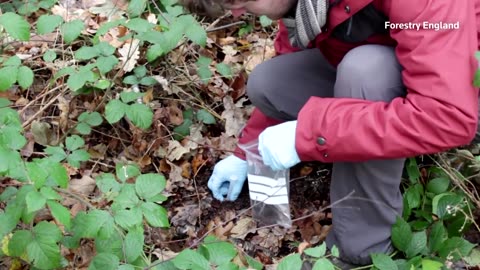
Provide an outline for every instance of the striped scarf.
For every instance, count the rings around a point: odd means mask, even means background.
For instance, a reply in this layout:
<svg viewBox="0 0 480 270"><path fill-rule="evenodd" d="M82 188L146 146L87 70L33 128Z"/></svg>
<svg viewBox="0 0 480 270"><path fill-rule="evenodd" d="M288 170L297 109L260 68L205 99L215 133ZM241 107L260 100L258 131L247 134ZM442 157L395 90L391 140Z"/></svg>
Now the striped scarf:
<svg viewBox="0 0 480 270"><path fill-rule="evenodd" d="M321 28L327 23L327 15L329 4L329 0L298 0L295 13L295 18L284 18L282 20L288 31L290 41L293 46L305 49L310 41L314 40L316 36L322 32Z"/></svg>

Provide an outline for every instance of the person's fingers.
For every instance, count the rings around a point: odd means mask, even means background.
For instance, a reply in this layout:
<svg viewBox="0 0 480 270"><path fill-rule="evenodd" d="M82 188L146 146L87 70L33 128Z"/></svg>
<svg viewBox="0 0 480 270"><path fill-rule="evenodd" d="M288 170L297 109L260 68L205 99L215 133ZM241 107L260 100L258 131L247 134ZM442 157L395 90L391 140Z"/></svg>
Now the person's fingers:
<svg viewBox="0 0 480 270"><path fill-rule="evenodd" d="M217 177L215 173L210 177L210 178L207 185L208 187L212 192L213 197L218 200L223 201L224 199L224 198L221 193L220 188L220 187L222 183L221 179Z"/></svg>
<svg viewBox="0 0 480 270"><path fill-rule="evenodd" d="M226 196L228 194L230 183L228 182L223 182L220 188L220 192L222 196Z"/></svg>
<svg viewBox="0 0 480 270"><path fill-rule="evenodd" d="M232 186L228 195L227 194L227 199L231 201L235 201L238 197L242 189L243 183L243 181L234 181L230 183Z"/></svg>

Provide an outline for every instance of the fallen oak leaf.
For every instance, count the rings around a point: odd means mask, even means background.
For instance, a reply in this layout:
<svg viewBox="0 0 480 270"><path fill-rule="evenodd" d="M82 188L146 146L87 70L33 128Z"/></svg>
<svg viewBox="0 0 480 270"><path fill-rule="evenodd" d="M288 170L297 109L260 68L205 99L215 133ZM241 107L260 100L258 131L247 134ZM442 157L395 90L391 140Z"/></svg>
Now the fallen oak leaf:
<svg viewBox="0 0 480 270"><path fill-rule="evenodd" d="M140 42L138 39L134 39L130 42L132 43L127 43L122 46L118 51L121 56L121 57L118 58L122 61L123 65L123 70L127 72L128 72L132 71L135 67L139 58L139 53L140 55L139 48Z"/></svg>

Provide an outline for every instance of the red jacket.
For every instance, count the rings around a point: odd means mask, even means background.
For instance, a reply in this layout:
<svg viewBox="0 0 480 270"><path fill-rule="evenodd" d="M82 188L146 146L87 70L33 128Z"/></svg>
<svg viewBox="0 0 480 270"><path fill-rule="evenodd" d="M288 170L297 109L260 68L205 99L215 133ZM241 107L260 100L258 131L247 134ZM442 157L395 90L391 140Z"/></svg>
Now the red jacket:
<svg viewBox="0 0 480 270"><path fill-rule="evenodd" d="M402 78L407 90L407 97L398 97L388 103L368 100L311 97L299 113L296 134L296 149L301 161L317 160L323 162L354 161L408 157L424 154L439 152L470 143L476 133L478 116L478 89L473 86L473 77L479 65L473 54L479 49L480 30L480 0L343 0L330 10L326 29L309 45L319 48L331 63L336 66L350 49L363 44L386 44L394 46L398 60L403 67ZM332 37L330 30L354 14L363 7L372 2L376 8L384 13L392 23L403 22L459 22L460 26L458 30L441 31L429 30L391 30L386 34L375 35L363 42L355 44L342 42ZM264 115L256 108L242 132L239 143L244 143L256 138L266 128L279 122ZM275 49L279 55L296 51L290 44L284 27L280 22L280 29L275 42ZM237 147L236 155L244 159L243 153ZM324 144L316 143L320 137L326 139Z"/></svg>

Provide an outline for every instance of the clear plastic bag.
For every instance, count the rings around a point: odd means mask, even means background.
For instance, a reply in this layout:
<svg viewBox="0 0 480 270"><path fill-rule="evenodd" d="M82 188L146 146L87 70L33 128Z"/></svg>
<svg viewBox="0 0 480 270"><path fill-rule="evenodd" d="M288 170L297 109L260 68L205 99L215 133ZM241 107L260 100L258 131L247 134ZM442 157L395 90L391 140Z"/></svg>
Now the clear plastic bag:
<svg viewBox="0 0 480 270"><path fill-rule="evenodd" d="M275 171L263 163L262 157L258 154L258 139L246 144L240 144L239 147L245 151L248 165L248 173L247 178L248 182L249 194L252 207L252 217L259 222L259 226L279 225L290 229L292 222L290 213L289 194L289 181L290 176L289 169L277 171Z"/></svg>

